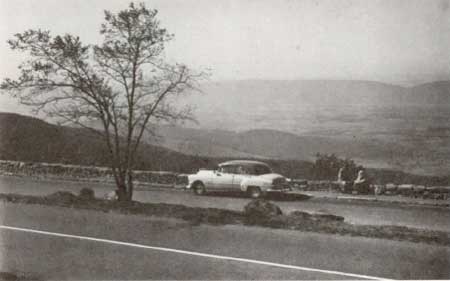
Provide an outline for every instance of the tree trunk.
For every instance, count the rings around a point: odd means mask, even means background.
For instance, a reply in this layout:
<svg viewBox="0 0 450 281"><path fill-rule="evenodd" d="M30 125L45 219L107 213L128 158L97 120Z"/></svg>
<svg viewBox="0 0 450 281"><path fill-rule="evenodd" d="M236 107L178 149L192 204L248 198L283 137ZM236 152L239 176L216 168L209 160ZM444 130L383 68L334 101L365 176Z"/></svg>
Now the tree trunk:
<svg viewBox="0 0 450 281"><path fill-rule="evenodd" d="M129 201L129 197L127 192L127 188L125 178L121 175L120 174L119 179L117 185L117 191L118 201Z"/></svg>
<svg viewBox="0 0 450 281"><path fill-rule="evenodd" d="M131 201L132 201L133 193L134 189L133 180L132 171L129 171L128 174L128 179L127 177L128 184L128 188L127 192L128 200Z"/></svg>

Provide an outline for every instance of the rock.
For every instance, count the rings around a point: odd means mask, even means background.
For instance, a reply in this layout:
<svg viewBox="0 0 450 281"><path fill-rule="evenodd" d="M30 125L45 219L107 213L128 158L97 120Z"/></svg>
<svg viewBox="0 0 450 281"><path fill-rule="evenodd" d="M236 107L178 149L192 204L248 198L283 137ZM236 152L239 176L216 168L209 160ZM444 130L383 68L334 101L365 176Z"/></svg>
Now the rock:
<svg viewBox="0 0 450 281"><path fill-rule="evenodd" d="M274 216L282 215L282 211L281 210L278 206L266 200L262 199L255 199L257 200L253 200L244 207L244 212L246 216L253 217L264 217L266 218Z"/></svg>

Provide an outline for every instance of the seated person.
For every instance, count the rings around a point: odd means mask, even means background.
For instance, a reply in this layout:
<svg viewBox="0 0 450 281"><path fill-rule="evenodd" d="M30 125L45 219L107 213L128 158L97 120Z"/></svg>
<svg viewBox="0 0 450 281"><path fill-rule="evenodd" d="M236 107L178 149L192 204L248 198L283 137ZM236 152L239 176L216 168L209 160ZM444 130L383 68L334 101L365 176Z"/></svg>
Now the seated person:
<svg viewBox="0 0 450 281"><path fill-rule="evenodd" d="M368 193L369 189L369 182L365 175L364 171L363 170L359 170L357 177L353 184L354 190L355 190L359 193Z"/></svg>
<svg viewBox="0 0 450 281"><path fill-rule="evenodd" d="M337 182L342 192L346 193L351 191L352 184L349 174L348 176L348 172L347 167L343 166L345 167L341 167L338 172L338 177Z"/></svg>

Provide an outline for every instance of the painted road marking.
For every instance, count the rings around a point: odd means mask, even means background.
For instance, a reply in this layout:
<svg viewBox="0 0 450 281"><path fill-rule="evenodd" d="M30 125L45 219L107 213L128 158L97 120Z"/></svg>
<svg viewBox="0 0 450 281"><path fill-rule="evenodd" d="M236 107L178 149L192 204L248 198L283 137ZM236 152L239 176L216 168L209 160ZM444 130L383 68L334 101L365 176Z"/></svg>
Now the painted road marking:
<svg viewBox="0 0 450 281"><path fill-rule="evenodd" d="M98 242L125 246L167 252L177 253L187 255L203 257L224 260L248 263L263 265L296 270L322 273L356 278L360 279L383 280L393 280L384 278L372 276L356 274L337 271L298 266L278 263L257 260L210 254L198 252L182 250L170 248L151 246L140 244L118 241L106 239L84 236L72 235L68 234L44 231L32 229L15 227L3 225L0 225L0 229L25 232L45 235L59 237L68 238Z"/></svg>

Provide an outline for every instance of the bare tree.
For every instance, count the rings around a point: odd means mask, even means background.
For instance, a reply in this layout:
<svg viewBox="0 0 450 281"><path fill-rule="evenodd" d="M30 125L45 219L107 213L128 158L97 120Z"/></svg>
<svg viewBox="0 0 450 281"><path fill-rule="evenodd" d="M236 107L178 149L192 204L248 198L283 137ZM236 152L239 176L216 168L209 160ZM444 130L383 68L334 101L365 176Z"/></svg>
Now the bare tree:
<svg viewBox="0 0 450 281"><path fill-rule="evenodd" d="M128 8L117 13L105 12L105 19L100 30L103 40L101 45L83 45L78 36L68 35L52 37L49 31L31 30L15 35L15 39L7 41L11 48L29 54L29 58L20 65L21 74L17 80L6 78L0 86L23 104L31 106L36 112L43 111L49 116L89 129L102 137L110 152L110 163L118 190L119 200L131 200L133 193L133 167L137 151L145 131L151 129L150 125L163 121L174 121L191 118L190 108L185 106L176 106L176 100L180 95L196 88L198 79L204 77L204 73L194 73L185 66L180 64L170 65L163 60L164 45L174 37L159 25L157 10L147 9L144 4L135 5L131 3Z"/></svg>

